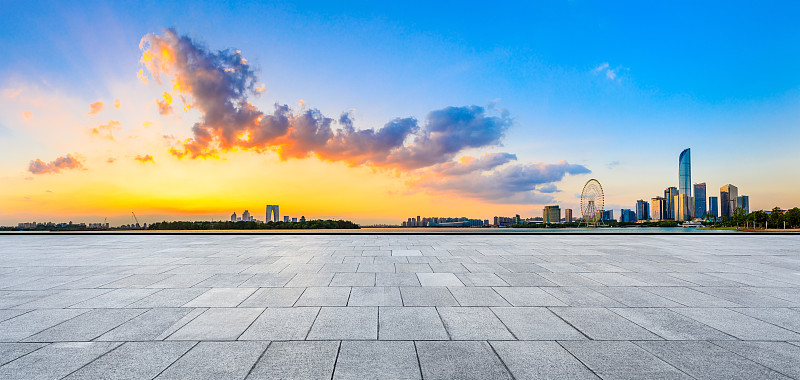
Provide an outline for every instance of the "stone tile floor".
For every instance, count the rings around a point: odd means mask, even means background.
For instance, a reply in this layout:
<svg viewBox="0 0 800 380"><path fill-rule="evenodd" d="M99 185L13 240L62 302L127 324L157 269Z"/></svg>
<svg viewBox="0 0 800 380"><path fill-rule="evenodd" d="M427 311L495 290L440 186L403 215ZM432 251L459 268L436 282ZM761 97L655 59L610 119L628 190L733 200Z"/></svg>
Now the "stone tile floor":
<svg viewBox="0 0 800 380"><path fill-rule="evenodd" d="M800 378L800 236L698 234L687 236L663 235L620 236L550 235L520 236L455 235L449 236L381 235L179 235L0 236L0 379L87 379L110 378L240 379L247 378L355 379L652 378Z"/></svg>

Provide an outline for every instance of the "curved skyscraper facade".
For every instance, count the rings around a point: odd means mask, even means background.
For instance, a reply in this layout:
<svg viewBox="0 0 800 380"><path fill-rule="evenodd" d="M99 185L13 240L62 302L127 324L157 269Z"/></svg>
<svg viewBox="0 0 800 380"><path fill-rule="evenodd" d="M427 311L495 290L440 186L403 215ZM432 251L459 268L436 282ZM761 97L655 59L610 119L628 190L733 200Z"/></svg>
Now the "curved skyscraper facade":
<svg viewBox="0 0 800 380"><path fill-rule="evenodd" d="M690 149L688 148L681 152L679 159L679 194L682 195L692 196L691 183L691 164Z"/></svg>

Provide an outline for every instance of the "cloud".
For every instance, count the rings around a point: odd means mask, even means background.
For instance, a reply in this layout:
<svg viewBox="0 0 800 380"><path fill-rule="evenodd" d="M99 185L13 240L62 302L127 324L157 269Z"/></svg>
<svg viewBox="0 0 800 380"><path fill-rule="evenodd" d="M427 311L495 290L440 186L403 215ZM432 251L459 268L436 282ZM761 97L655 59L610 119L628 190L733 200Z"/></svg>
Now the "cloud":
<svg viewBox="0 0 800 380"><path fill-rule="evenodd" d="M550 200L550 196L542 194L559 191L550 183L559 181L567 174L577 175L590 172L587 168L562 161L557 164L508 164L518 159L513 153L488 153L477 158L467 157L455 160L466 151L499 146L514 121L508 112L492 103L485 107L475 105L447 107L431 111L421 120L411 117L398 117L377 128L356 129L352 113L344 113L334 120L300 101L297 112L285 104L275 103L271 110L259 110L249 99L267 90L240 51L231 49L213 51L171 28L160 34L148 34L140 41L144 70L139 75L144 82L148 81L147 73L157 84L172 86L157 102L161 114L172 113L171 102L177 97L188 107L196 109L201 116L191 129L191 137L176 142L169 152L176 157L193 159L215 157L222 153L236 150L275 151L282 160L316 157L322 160L397 171L415 177L409 183L424 189L456 192L483 199ZM607 64L595 70L609 70Z"/></svg>
<svg viewBox="0 0 800 380"><path fill-rule="evenodd" d="M45 162L37 158L29 163L28 171L33 174L39 174L58 173L62 170L71 169L79 169L83 168L83 163L73 155L69 154L65 156L61 156L50 162Z"/></svg>
<svg viewBox="0 0 800 380"><path fill-rule="evenodd" d="M181 157L199 158L235 149L275 150L282 159L302 158L314 155L328 161L343 161L351 165L398 168L407 170L425 167L448 161L462 150L497 145L513 122L507 112L478 106L450 107L429 112L422 126L413 118L396 118L379 129L355 130L351 115L343 115L337 120L327 117L317 110L303 108L296 114L287 105L275 104L271 113L262 112L248 101L250 96L255 96L261 92L256 74L238 50L209 51L186 36L179 36L175 30L169 29L161 35L149 34L142 39L140 46L143 50L142 63L157 82L169 80L176 95L191 97L193 107L201 112L201 120L192 127L192 136L171 150L172 154ZM165 93L164 100L158 101L161 113L168 113L173 94ZM409 138L413 139L409 146L403 143Z"/></svg>
<svg viewBox="0 0 800 380"><path fill-rule="evenodd" d="M142 163L146 163L149 162L154 163L154 157L148 154L143 156L141 155L137 155L134 159Z"/></svg>
<svg viewBox="0 0 800 380"><path fill-rule="evenodd" d="M451 176L428 175L411 181L413 185L441 192L451 193L484 200L502 202L511 199L532 199L528 197L540 193L552 193L558 191L552 183L560 181L567 175L574 175L587 174L592 171L581 165L570 164L564 160L554 164L537 163L533 164L519 164L502 166L495 170L487 172L475 171L463 175ZM539 200L546 199L540 196Z"/></svg>
<svg viewBox="0 0 800 380"><path fill-rule="evenodd" d="M113 131L121 129L120 122L116 120L110 120L108 123L99 125L98 127L92 129L91 132L92 135L114 140Z"/></svg>
<svg viewBox="0 0 800 380"><path fill-rule="evenodd" d="M109 158L105 161L108 163L113 163L117 160L116 159L112 157L110 158Z"/></svg>
<svg viewBox="0 0 800 380"><path fill-rule="evenodd" d="M90 104L90 110L87 114L93 115L99 113L104 107L104 103L101 101L97 101L95 102Z"/></svg>
<svg viewBox="0 0 800 380"><path fill-rule="evenodd" d="M615 160L607 164L606 166L609 170L613 170L616 167L620 165L620 162Z"/></svg>
<svg viewBox="0 0 800 380"><path fill-rule="evenodd" d="M604 62L598 66L591 71L596 74L605 74L606 78L612 80L617 79L617 75L620 69L619 67L613 69L609 66L608 62Z"/></svg>
<svg viewBox="0 0 800 380"><path fill-rule="evenodd" d="M121 105L120 103L120 99L115 99L114 106L117 109L119 109Z"/></svg>

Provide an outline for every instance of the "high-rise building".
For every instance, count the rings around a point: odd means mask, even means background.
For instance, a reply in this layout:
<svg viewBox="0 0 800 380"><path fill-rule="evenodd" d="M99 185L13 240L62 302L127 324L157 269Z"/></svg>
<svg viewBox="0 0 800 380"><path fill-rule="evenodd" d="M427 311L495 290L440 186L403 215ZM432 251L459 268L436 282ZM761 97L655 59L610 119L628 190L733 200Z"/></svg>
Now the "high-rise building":
<svg viewBox="0 0 800 380"><path fill-rule="evenodd" d="M665 220L673 220L675 217L675 201L674 203L675 198L679 193L678 189L674 187L668 187L664 192L664 197L666 202L665 209L663 212L662 219Z"/></svg>
<svg viewBox="0 0 800 380"><path fill-rule="evenodd" d="M641 200L637 200L636 210L637 220L646 220L650 219L650 214L649 205L647 201Z"/></svg>
<svg viewBox="0 0 800 380"><path fill-rule="evenodd" d="M666 199L661 197L651 198L650 209L651 207L651 219L658 221L666 219Z"/></svg>
<svg viewBox="0 0 800 380"><path fill-rule="evenodd" d="M635 223L637 220L637 214L633 210L627 209L621 209L621 213L619 221L622 223Z"/></svg>
<svg viewBox="0 0 800 380"><path fill-rule="evenodd" d="M707 210L706 205L706 183L698 183L694 185L694 196L695 200L694 203L694 217L699 218L705 218Z"/></svg>
<svg viewBox="0 0 800 380"><path fill-rule="evenodd" d="M237 220L237 215L235 212L231 215L230 220L232 222L236 222Z"/></svg>
<svg viewBox="0 0 800 380"><path fill-rule="evenodd" d="M250 214L248 210L245 210L242 215L242 221L251 221L251 219Z"/></svg>
<svg viewBox="0 0 800 380"><path fill-rule="evenodd" d="M601 220L605 221L609 221L614 220L613 214L613 210L602 210L601 213Z"/></svg>
<svg viewBox="0 0 800 380"><path fill-rule="evenodd" d="M565 208L564 213L565 222L570 223L573 221L573 210L571 209L566 209Z"/></svg>
<svg viewBox="0 0 800 380"><path fill-rule="evenodd" d="M690 197L685 194L680 194L675 197L674 201L675 207L675 213L674 220L679 221L687 221L692 219L692 197Z"/></svg>
<svg viewBox="0 0 800 380"><path fill-rule="evenodd" d="M301 216L300 221L301 222L305 222L306 220L305 216Z"/></svg>
<svg viewBox="0 0 800 380"><path fill-rule="evenodd" d="M559 205L551 205L549 206L545 206L543 212L543 217L544 223L559 223L561 219L561 211ZM519 218L519 215L516 216Z"/></svg>
<svg viewBox="0 0 800 380"><path fill-rule="evenodd" d="M743 195L738 197L737 198L737 208L742 209L744 212L749 213L749 196Z"/></svg>
<svg viewBox="0 0 800 380"><path fill-rule="evenodd" d="M288 222L290 221L290 217L288 216L284 216L283 219L284 222Z"/></svg>
<svg viewBox="0 0 800 380"><path fill-rule="evenodd" d="M718 211L719 213L718 204L718 197L712 196L708 198L708 210L707 214L708 214L716 218L719 216Z"/></svg>
<svg viewBox="0 0 800 380"><path fill-rule="evenodd" d="M679 194L683 195L692 196L691 181L691 159L690 150L691 149L687 148L680 153L679 158Z"/></svg>
<svg viewBox="0 0 800 380"><path fill-rule="evenodd" d="M734 213L737 208L738 189L736 186L729 184L721 187L720 190L720 196L719 200L720 204L720 217L724 219L730 219Z"/></svg>
<svg viewBox="0 0 800 380"><path fill-rule="evenodd" d="M265 222L266 221L267 222L271 220L275 222L279 222L279 205L267 205Z"/></svg>

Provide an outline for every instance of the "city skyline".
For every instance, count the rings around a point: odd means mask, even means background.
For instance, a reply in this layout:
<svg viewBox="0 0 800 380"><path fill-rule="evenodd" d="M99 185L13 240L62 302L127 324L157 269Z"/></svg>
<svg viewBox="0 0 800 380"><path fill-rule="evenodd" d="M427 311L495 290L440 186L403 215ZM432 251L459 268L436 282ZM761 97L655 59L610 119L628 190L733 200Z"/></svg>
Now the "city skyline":
<svg viewBox="0 0 800 380"><path fill-rule="evenodd" d="M800 204L800 180L783 169L800 165L790 143L799 139L797 105L800 98L799 52L786 48L800 36L790 16L796 4L726 6L726 17L707 22L720 8L707 3L684 15L685 25L666 38L659 30L672 29L678 8L652 4L613 10L586 3L510 4L487 11L480 28L468 27L475 16L431 4L433 13L410 13L385 4L340 5L311 3L300 13L292 3L224 7L183 3L138 7L97 2L77 10L58 2L42 2L34 14L29 4L5 3L0 6L4 19L0 44L9 55L0 66L0 225L53 220L92 223L130 224L132 210L143 221L229 219L232 210L254 209L268 200L313 218L353 220L365 224L398 222L410 209L432 215L457 215L468 209L472 218L489 219L497 215L539 215L547 204L579 211L580 187L590 177L600 178L607 193L606 209L633 209L637 198L648 202L674 180L674 153L691 146L696 165L692 177L708 184L707 196L715 196L719 184L733 183L753 198L750 210L793 207ZM204 91L203 75L211 73L228 85L223 92ZM200 61L209 72L181 63L186 56ZM608 148L619 145L648 146L646 151ZM259 126L223 122L233 115Z"/></svg>

